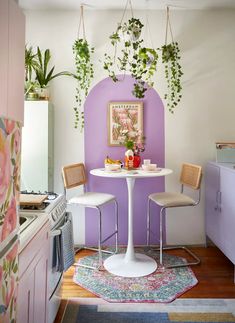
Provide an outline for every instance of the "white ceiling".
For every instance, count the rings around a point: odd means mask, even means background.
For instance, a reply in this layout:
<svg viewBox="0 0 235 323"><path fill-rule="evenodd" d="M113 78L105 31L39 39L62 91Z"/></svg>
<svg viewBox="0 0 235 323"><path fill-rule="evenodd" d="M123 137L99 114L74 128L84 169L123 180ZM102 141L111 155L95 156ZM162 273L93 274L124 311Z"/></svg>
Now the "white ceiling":
<svg viewBox="0 0 235 323"><path fill-rule="evenodd" d="M23 9L44 10L78 10L83 3L84 8L96 9L113 9L111 10L119 9L123 9L126 4L126 0L18 0L19 4ZM235 0L131 0L133 9L165 9L168 4L172 8L179 9L235 9Z"/></svg>

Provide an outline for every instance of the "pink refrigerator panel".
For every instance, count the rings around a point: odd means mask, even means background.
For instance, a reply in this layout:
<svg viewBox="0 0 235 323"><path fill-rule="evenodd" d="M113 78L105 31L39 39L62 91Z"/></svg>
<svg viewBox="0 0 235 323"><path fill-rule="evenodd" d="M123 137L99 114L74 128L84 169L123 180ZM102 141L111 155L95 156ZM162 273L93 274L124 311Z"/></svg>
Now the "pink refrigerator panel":
<svg viewBox="0 0 235 323"><path fill-rule="evenodd" d="M18 231L19 223L17 212L17 206L19 199L19 191L20 169L20 158L21 130L20 123L4 118L0 118L0 251L2 250Z"/></svg>

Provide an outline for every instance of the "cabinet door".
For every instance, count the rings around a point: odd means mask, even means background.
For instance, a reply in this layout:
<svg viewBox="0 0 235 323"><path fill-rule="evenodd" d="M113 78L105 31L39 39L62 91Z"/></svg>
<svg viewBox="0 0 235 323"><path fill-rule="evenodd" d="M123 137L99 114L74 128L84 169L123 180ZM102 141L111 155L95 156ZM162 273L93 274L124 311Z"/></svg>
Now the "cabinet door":
<svg viewBox="0 0 235 323"><path fill-rule="evenodd" d="M220 244L220 248L231 261L235 264L235 204L235 172L229 169L221 168L220 172L221 192L221 214L220 221L221 221L219 229Z"/></svg>
<svg viewBox="0 0 235 323"><path fill-rule="evenodd" d="M46 323L47 321L47 317L48 295L48 286L47 288L48 282L47 283L48 275L48 250L49 246L44 246L47 248L44 248L42 256L37 264L35 268L35 283L34 300L35 304L34 313L34 323Z"/></svg>
<svg viewBox="0 0 235 323"><path fill-rule="evenodd" d="M0 42L1 46L0 53L0 116L7 116L7 89L8 67L8 0L1 0L0 3Z"/></svg>
<svg viewBox="0 0 235 323"><path fill-rule="evenodd" d="M9 0L9 44L8 67L8 103L7 107L8 111L8 117L14 120L21 121L23 124L24 102L24 72L25 34L25 19L23 13L14 0Z"/></svg>
<svg viewBox="0 0 235 323"><path fill-rule="evenodd" d="M206 168L205 179L206 210L206 234L216 245L219 241L219 237L220 215L220 169L218 166L211 164L207 164Z"/></svg>
<svg viewBox="0 0 235 323"><path fill-rule="evenodd" d="M18 297L17 302L18 302L17 323L33 323L34 300L34 270L32 270L28 273L27 273L21 278L19 286Z"/></svg>

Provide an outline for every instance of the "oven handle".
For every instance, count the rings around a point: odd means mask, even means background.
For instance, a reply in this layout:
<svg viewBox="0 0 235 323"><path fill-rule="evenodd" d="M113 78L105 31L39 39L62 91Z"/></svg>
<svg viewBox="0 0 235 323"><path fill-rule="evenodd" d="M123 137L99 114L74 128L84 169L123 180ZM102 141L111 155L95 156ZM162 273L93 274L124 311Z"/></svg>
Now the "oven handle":
<svg viewBox="0 0 235 323"><path fill-rule="evenodd" d="M49 235L51 237L53 237L61 235L61 230L54 230L50 232Z"/></svg>

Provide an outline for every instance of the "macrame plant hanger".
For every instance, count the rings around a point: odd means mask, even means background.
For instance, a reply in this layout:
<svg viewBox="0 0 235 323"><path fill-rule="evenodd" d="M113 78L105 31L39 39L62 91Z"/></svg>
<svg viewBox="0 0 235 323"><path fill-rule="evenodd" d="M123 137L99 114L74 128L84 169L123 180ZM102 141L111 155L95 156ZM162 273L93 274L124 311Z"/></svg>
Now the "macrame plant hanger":
<svg viewBox="0 0 235 323"><path fill-rule="evenodd" d="M118 26L122 25L124 19L128 8L128 4L129 5L131 13L131 17L134 18L134 16L132 4L131 0L127 0L126 3L122 16L122 17L119 23L118 22ZM114 53L114 63L116 63L117 48L117 44L115 44ZM124 71L122 80L124 80L125 79L126 71Z"/></svg>
<svg viewBox="0 0 235 323"><path fill-rule="evenodd" d="M173 37L172 29L170 19L170 15L169 6L167 6L166 15L166 25L165 40L165 45L167 45L168 39L168 29L169 27L171 37L172 43L174 42Z"/></svg>
<svg viewBox="0 0 235 323"><path fill-rule="evenodd" d="M125 16L128 6L129 5L131 11L131 15L133 19L134 18L133 9L131 0L127 0L123 13L121 20L119 24L121 25Z"/></svg>
<svg viewBox="0 0 235 323"><path fill-rule="evenodd" d="M146 43L145 40L144 43L146 44L145 47L148 47L148 38L149 35L149 39L151 47L152 48L154 48L153 40L150 27L148 15L148 0L146 0L145 13L146 28L145 29L145 37L143 38L147 39Z"/></svg>
<svg viewBox="0 0 235 323"><path fill-rule="evenodd" d="M84 13L83 7L84 8L83 4L81 4L80 8L80 12L79 23L78 30L77 39L80 39L80 32L82 32L82 39L86 40L85 29Z"/></svg>

